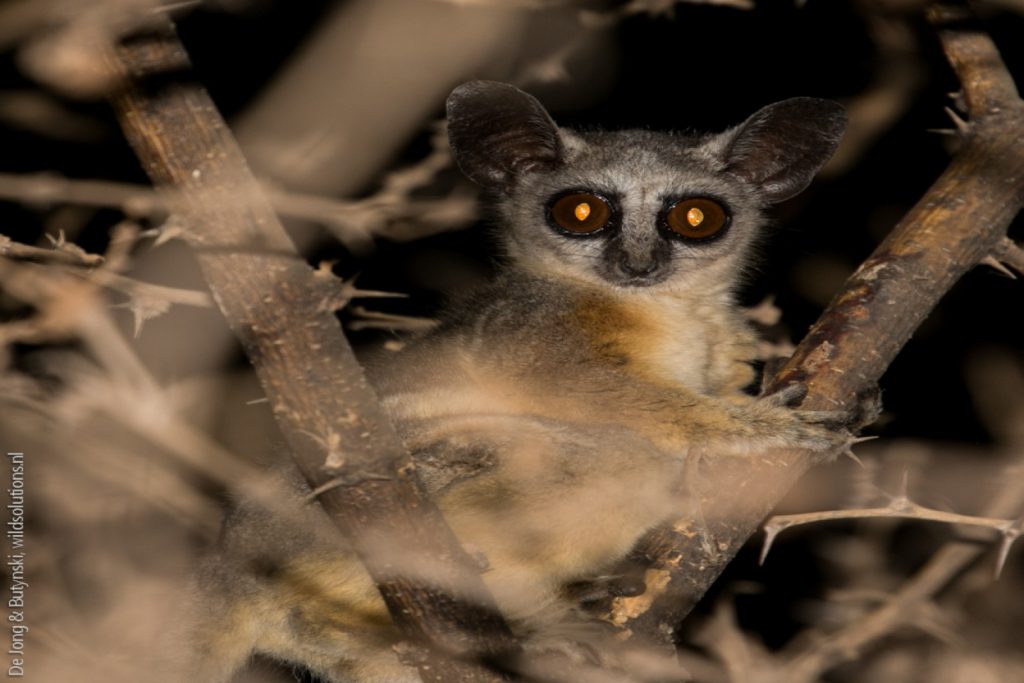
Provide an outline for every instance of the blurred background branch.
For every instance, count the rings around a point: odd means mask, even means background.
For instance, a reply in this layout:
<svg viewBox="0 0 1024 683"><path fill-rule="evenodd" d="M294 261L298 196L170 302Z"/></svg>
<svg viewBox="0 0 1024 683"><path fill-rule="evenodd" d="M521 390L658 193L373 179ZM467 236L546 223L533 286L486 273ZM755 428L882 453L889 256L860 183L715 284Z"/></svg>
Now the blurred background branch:
<svg viewBox="0 0 1024 683"><path fill-rule="evenodd" d="M184 237L195 253L213 297L254 366L297 467L345 542L354 550L377 585L397 629L407 638L406 648L424 648L414 662L423 681L500 681L503 677L473 662L496 661L514 655L518 647L482 582L477 565L462 548L416 479L414 466L367 381L334 316L335 304L323 305L321 281L334 278L329 269L313 271L298 256L206 91L198 84L165 85L162 79L188 67L188 58L169 21L120 39L113 48L112 64L122 75L124 86L112 98L125 134L156 185L176 188L173 211L181 216ZM393 561L380 551L382 536L433 568L428 585L394 570Z"/></svg>

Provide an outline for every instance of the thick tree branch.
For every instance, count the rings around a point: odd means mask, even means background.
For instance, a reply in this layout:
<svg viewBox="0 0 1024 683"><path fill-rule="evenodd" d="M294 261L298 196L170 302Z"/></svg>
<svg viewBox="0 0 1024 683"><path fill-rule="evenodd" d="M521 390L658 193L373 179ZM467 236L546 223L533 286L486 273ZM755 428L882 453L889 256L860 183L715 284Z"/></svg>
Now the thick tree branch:
<svg viewBox="0 0 1024 683"><path fill-rule="evenodd" d="M809 391L802 408L831 410L855 405L859 393L872 388L919 324L961 276L1002 245L1007 228L1024 203L1024 107L994 44L961 10L937 8L928 15L937 28L944 49L963 86L969 114L961 146L948 168L867 261L854 273L798 347L790 361L773 381L769 392L793 382L805 383ZM707 458L700 466L700 474L691 490L701 513L682 518L671 528L659 529L648 536L636 551L637 559L649 563L648 594L635 598L618 598L607 606L609 619L645 637L670 642L675 629L788 489L815 461L807 452L773 452L748 460Z"/></svg>
<svg viewBox="0 0 1024 683"><path fill-rule="evenodd" d="M156 185L174 190L167 195L183 225L216 302L253 363L295 461L312 488L325 487L318 500L373 575L397 627L418 647L426 642L435 648L417 661L423 681L498 681L499 674L446 657L443 653L499 659L515 651L516 644L489 597L472 559L460 548L435 507L422 492L409 457L367 383L313 272L295 251L226 126L206 92L188 79L188 59L170 24L160 23L146 32L132 35L115 48L112 60L125 85L114 101L127 137ZM409 575L411 557L419 574L429 570L430 585Z"/></svg>

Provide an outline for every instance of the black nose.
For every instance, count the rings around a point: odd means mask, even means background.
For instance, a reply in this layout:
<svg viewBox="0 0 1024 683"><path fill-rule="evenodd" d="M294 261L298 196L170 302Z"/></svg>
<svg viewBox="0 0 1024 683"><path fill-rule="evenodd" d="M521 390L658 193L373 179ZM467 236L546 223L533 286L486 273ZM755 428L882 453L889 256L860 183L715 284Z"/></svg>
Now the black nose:
<svg viewBox="0 0 1024 683"><path fill-rule="evenodd" d="M622 273L631 277L641 278L650 276L658 268L658 264L655 259L650 258L639 260L634 260L623 256L619 261L619 267Z"/></svg>

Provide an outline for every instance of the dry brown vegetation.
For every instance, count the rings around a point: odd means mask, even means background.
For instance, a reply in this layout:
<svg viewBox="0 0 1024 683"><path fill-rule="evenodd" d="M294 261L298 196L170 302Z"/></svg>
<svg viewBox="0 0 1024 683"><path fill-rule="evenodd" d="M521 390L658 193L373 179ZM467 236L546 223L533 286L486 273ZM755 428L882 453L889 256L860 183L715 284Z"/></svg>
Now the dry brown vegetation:
<svg viewBox="0 0 1024 683"><path fill-rule="evenodd" d="M889 410L856 457L807 472L767 524L769 542L785 529L760 570L745 542L810 462L798 454L775 454L707 478L700 513L637 550L650 569L647 595L602 606L606 616L641 637L672 641L696 681L1004 681L1024 678L1024 573L1016 540L1024 524L1024 340L1014 326L1019 286L1000 277L1022 271L1024 256L1009 236L1024 198L1024 110L1009 74L1021 75L1024 55L1004 38L1024 28L1018 2L979 3L977 26L959 9L925 11L924 2L875 0L768 11L755 2L546 2L351 0L289 11L257 0L168 3L157 0L10 0L0 5L0 44L6 51L0 106L5 154L0 166L0 389L0 443L26 455L26 678L37 681L174 679L187 640L181 615L192 608L188 582L197 557L216 537L224 501L234 494L277 500L268 464L290 452L346 535L359 541L359 518L388 518L464 581L475 581L472 565L431 515L396 515L415 501L398 442L386 433L362 452L345 449L340 417L351 411L386 426L334 321L338 309L358 351L402 343L391 331L413 334L431 326L432 290L468 287L481 278L481 241L465 229L480 219L474 190L453 172L438 111L451 85L474 76L504 79L536 91L570 122L720 128L739 120L751 99L816 93L843 99L851 113L851 132L823 182L785 216L806 230L780 239L750 297L779 289L786 321L798 330L839 291L828 314L806 337L782 375L805 381L817 408L850 401L882 375L912 333L919 336L882 382ZM512 648L500 620L470 604L439 608L434 594L409 581L381 585L395 611L407 611L406 635L476 652ZM248 352L269 340L245 337L239 310L263 313L295 356L277 365L244 363L232 326ZM644 41L694 39L690 59L725 29L736 30L729 58L674 64ZM704 75L677 75L682 120L670 123L663 98L638 99L639 86L662 89L662 72L695 68ZM240 43L254 55L267 36L282 66L253 65L218 43L241 25L254 32ZM433 661L433 680L492 680L491 674ZM261 662L244 680L289 680L289 672ZM260 311L252 293L271 291L275 281L295 285ZM978 263L994 267L970 275L916 333L940 297ZM936 126L948 102L950 149L923 129ZM772 53L757 35L796 25ZM126 133L159 191L143 180L123 139ZM860 50L863 69L837 66L850 46ZM741 500L723 494L754 480L762 486ZM168 9L181 26L181 44L161 23ZM794 55L825 66L791 75ZM297 380L296 367L318 367L315 386ZM198 173L194 161L213 150L219 160ZM203 86L232 118L225 129ZM841 286L885 233L888 240ZM825 238L810 237L817 222L834 228ZM161 79L186 86L164 98ZM386 298L390 291L415 293L409 301ZM293 241L305 258L284 259ZM1006 53L1001 64L988 33Z"/></svg>

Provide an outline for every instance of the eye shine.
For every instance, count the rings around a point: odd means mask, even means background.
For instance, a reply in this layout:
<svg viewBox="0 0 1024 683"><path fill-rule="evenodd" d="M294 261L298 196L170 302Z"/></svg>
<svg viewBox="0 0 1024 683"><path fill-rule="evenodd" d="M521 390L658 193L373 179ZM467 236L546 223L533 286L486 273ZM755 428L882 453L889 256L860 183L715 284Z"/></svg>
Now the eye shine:
<svg viewBox="0 0 1024 683"><path fill-rule="evenodd" d="M725 232L730 222L730 214L722 204L710 198L695 197L680 199L670 206L663 215L664 226L675 236L690 241L703 241L719 236Z"/></svg>
<svg viewBox="0 0 1024 683"><path fill-rule="evenodd" d="M577 235L589 235L599 232L610 224L613 216L613 209L609 201L596 194L582 190L556 194L549 203L547 211L549 223L562 232Z"/></svg>

